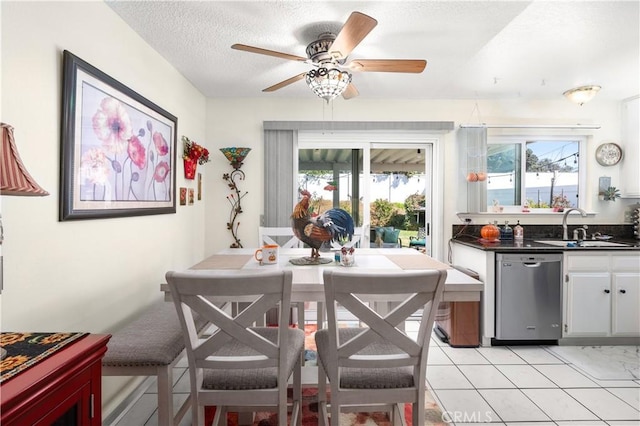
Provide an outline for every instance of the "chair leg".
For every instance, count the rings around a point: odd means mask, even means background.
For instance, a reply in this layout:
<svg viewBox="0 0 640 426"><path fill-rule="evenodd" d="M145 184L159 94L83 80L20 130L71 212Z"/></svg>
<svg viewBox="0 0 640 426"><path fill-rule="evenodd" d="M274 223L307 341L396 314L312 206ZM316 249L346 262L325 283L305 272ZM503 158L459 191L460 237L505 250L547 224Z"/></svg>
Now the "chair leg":
<svg viewBox="0 0 640 426"><path fill-rule="evenodd" d="M404 404L400 403L394 403L393 406L391 416L392 414L392 424L395 425L406 425L406 421L405 420L403 410L404 412Z"/></svg>
<svg viewBox="0 0 640 426"><path fill-rule="evenodd" d="M302 414L302 375L301 371L302 365L304 358L304 349L299 355L297 364L294 368L293 393L292 415L291 419L292 419L291 425L301 426Z"/></svg>
<svg viewBox="0 0 640 426"><path fill-rule="evenodd" d="M278 414L278 426L287 426L287 412L288 414L287 405L287 390L286 386L282 386L284 388L279 391Z"/></svg>
<svg viewBox="0 0 640 426"><path fill-rule="evenodd" d="M205 419L204 411L204 407L196 404L192 410L193 415L192 422L192 426L199 426L204 425L204 417ZM220 406L216 406L216 410L212 424L212 426L219 426L226 425L226 410ZM223 424L222 419L225 419Z"/></svg>
<svg viewBox="0 0 640 426"><path fill-rule="evenodd" d="M318 410L319 422L320 426L328 426L327 408L327 404L326 383L327 379L326 374L320 362L319 361L317 366L318 370L318 392L317 396L318 400Z"/></svg>
<svg viewBox="0 0 640 426"><path fill-rule="evenodd" d="M158 408L158 426L173 426L173 397L172 399L173 391L172 387L173 385L173 373L171 366L164 366L162 367L158 367L157 372L157 388L158 396L157 394Z"/></svg>
<svg viewBox="0 0 640 426"><path fill-rule="evenodd" d="M425 419L425 390L423 390L421 395L418 396L418 401L413 404L412 419L413 426L418 425L424 425Z"/></svg>
<svg viewBox="0 0 640 426"><path fill-rule="evenodd" d="M333 392L332 388L330 406L331 418L330 422L332 426L339 426L340 422L340 404L338 394L338 392Z"/></svg>

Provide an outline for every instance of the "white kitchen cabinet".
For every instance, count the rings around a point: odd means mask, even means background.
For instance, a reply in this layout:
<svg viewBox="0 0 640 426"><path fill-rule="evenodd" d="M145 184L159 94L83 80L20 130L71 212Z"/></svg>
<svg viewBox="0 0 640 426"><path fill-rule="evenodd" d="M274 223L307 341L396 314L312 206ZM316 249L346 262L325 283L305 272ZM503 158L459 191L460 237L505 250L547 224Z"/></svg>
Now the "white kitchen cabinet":
<svg viewBox="0 0 640 426"><path fill-rule="evenodd" d="M621 336L636 337L640 336L640 256L636 253L592 252L586 253L565 253L564 265L565 273L565 290L564 337L598 337Z"/></svg>
<svg viewBox="0 0 640 426"><path fill-rule="evenodd" d="M611 326L611 299L610 274L599 272L571 272L568 274L567 291L566 326L564 335L568 337L579 336L608 336Z"/></svg>
<svg viewBox="0 0 640 426"><path fill-rule="evenodd" d="M612 335L617 336L636 336L640 335L640 290L639 277L638 273L612 273L613 295L613 312Z"/></svg>

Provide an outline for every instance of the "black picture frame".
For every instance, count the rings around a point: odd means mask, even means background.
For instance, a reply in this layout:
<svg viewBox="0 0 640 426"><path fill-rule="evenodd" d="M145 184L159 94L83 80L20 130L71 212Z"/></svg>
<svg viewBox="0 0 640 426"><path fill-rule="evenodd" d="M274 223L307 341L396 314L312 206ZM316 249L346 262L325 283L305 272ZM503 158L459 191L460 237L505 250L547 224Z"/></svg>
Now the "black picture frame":
<svg viewBox="0 0 640 426"><path fill-rule="evenodd" d="M176 180L177 118L168 112L131 89L65 49L63 53L63 80L61 138L60 221L83 219L94 219L176 213Z"/></svg>

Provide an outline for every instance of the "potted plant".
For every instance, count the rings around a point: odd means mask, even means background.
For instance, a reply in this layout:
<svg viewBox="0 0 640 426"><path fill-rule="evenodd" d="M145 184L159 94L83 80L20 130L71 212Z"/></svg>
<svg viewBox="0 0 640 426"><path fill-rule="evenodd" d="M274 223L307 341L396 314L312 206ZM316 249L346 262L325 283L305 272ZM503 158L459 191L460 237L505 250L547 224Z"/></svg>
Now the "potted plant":
<svg viewBox="0 0 640 426"><path fill-rule="evenodd" d="M617 198L620 198L620 191L616 187L610 186L604 191L602 195L603 195L605 201L613 201L615 202Z"/></svg>
<svg viewBox="0 0 640 426"><path fill-rule="evenodd" d="M552 207L554 212L563 212L565 208L571 207L571 203L570 202L564 194L560 194L553 197Z"/></svg>

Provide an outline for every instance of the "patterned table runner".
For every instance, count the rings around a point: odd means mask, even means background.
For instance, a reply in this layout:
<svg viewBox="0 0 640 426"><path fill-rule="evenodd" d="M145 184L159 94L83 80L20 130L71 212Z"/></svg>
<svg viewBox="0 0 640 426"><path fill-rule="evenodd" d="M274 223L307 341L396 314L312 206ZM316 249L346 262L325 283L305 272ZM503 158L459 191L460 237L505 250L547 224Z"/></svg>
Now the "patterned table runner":
<svg viewBox="0 0 640 426"><path fill-rule="evenodd" d="M253 255L214 255L189 268L194 270L207 269L241 269L249 260L253 258Z"/></svg>
<svg viewBox="0 0 640 426"><path fill-rule="evenodd" d="M442 270L451 269L452 267L425 255L421 256L397 255L386 255L387 258L404 270L419 269L435 269Z"/></svg>
<svg viewBox="0 0 640 426"><path fill-rule="evenodd" d="M23 371L48 357L65 346L88 334L84 332L60 333L34 333L4 332L0 334L0 346L7 351L6 355L0 362L0 383L13 377Z"/></svg>

